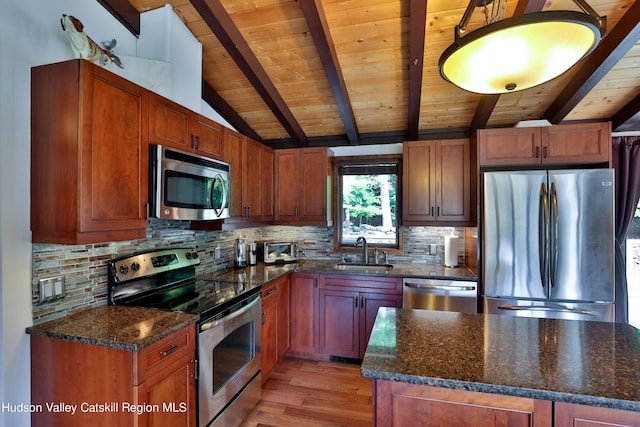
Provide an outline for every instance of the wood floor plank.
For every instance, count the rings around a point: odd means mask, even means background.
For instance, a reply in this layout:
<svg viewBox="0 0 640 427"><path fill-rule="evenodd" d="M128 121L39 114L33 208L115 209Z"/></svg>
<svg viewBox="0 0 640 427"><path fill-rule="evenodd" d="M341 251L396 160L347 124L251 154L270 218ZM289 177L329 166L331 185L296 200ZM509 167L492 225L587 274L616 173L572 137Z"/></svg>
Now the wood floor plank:
<svg viewBox="0 0 640 427"><path fill-rule="evenodd" d="M373 425L372 404L372 381L361 377L360 366L335 362L319 361L291 358L286 358L274 371L263 387L262 399L240 427L369 427Z"/></svg>

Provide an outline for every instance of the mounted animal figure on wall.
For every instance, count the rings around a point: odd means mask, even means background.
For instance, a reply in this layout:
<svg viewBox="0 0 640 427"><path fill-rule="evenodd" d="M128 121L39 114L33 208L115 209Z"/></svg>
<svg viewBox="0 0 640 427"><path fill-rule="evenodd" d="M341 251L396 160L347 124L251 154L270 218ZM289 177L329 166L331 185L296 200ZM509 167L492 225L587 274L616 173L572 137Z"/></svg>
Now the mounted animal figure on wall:
<svg viewBox="0 0 640 427"><path fill-rule="evenodd" d="M80 20L70 15L62 14L61 23L63 29L68 35L70 39L70 44L76 58L83 58L100 65L106 68L110 68L112 62L116 64L119 68L124 68L120 60L112 51L118 42L114 38L110 41L102 42L102 47L84 33L83 29L84 27Z"/></svg>

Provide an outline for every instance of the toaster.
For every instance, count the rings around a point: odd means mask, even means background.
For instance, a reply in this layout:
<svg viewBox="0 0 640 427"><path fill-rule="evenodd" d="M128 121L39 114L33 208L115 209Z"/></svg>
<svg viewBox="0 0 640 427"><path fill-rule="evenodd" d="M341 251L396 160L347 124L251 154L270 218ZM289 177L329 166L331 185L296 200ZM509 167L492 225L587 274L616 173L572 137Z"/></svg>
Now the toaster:
<svg viewBox="0 0 640 427"><path fill-rule="evenodd" d="M286 263L292 263L297 261L297 255L296 244L293 242L263 242L259 247L261 252L259 255L265 264Z"/></svg>

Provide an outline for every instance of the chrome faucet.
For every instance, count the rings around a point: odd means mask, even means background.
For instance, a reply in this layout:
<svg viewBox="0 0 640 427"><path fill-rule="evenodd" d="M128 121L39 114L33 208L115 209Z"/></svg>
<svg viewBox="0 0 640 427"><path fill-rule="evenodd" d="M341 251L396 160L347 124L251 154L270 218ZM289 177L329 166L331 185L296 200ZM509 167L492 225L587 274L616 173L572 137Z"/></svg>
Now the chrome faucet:
<svg viewBox="0 0 640 427"><path fill-rule="evenodd" d="M359 236L356 241L355 245L353 246L358 247L363 247L364 257L364 264L368 264L368 244L366 240L363 236Z"/></svg>

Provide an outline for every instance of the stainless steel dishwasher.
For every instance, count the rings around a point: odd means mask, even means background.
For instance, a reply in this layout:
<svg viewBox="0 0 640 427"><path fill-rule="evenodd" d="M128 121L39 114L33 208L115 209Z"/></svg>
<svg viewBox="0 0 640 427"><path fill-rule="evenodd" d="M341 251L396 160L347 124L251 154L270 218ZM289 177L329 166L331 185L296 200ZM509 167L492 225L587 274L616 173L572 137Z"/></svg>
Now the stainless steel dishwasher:
<svg viewBox="0 0 640 427"><path fill-rule="evenodd" d="M477 313L477 282L471 281L448 280L444 279L414 278L403 278L403 308L435 310L469 313Z"/></svg>

